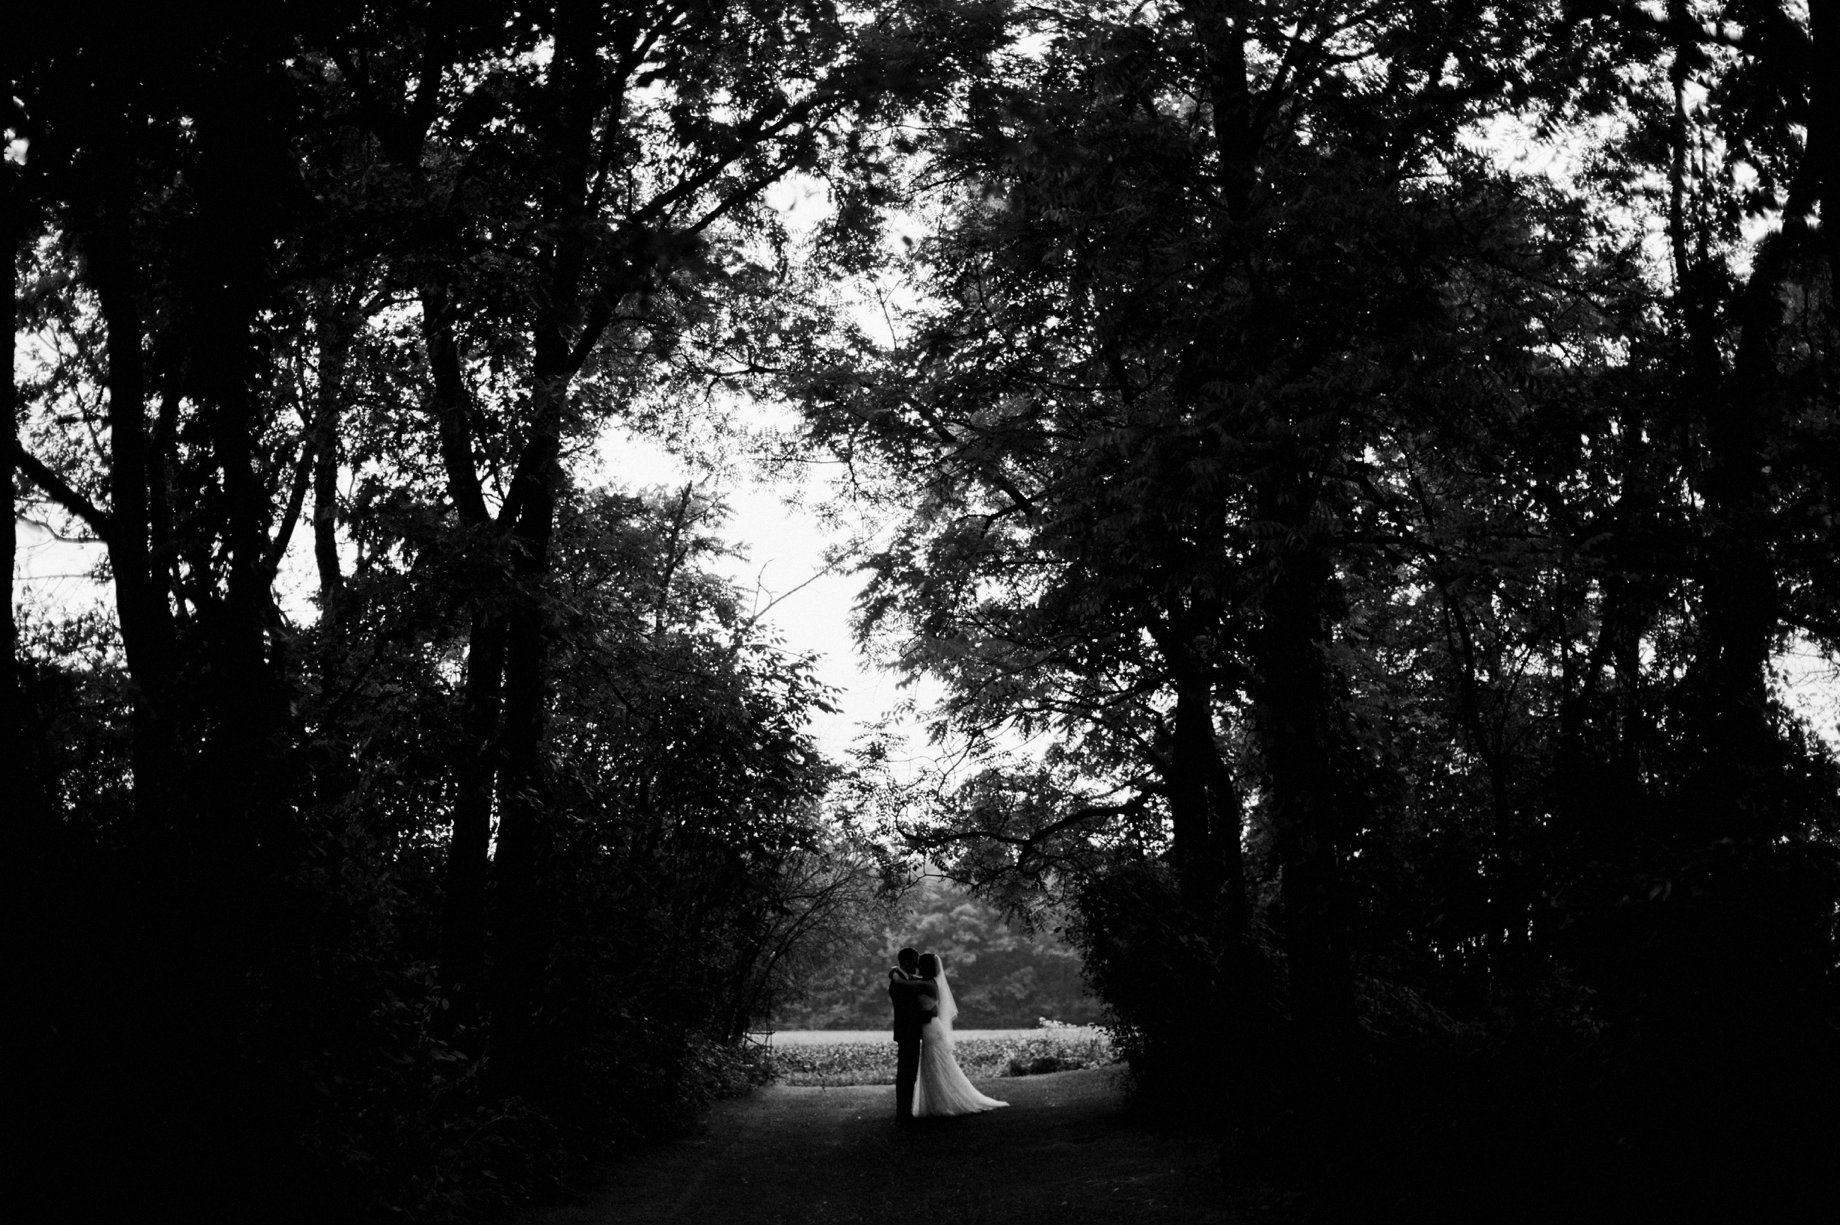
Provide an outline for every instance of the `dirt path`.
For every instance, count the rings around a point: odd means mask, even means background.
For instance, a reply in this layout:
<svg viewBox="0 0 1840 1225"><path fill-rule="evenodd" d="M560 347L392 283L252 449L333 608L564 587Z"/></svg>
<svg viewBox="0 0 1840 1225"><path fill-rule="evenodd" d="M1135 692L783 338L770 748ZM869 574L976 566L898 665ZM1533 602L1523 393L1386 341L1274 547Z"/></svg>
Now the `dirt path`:
<svg viewBox="0 0 1840 1225"><path fill-rule="evenodd" d="M956 1225L1076 1225L1119 1222L1189 1225L1268 1218L1227 1205L1216 1143L1149 1128L1125 1113L1116 1071L1107 1069L983 1082L980 1089L1011 1102L1011 1108L963 1118L927 1121L909 1130L894 1126L891 1087L802 1088L779 1086L716 1107L702 1136L635 1156L576 1204L527 1218L525 1225L726 1225L886 1225L890 1222L946 1221Z"/></svg>

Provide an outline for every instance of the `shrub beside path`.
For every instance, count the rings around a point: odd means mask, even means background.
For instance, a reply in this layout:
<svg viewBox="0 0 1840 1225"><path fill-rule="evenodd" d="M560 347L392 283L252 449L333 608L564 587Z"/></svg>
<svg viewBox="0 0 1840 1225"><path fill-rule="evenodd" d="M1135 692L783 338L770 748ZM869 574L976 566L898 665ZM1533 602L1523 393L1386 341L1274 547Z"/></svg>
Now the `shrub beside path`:
<svg viewBox="0 0 1840 1225"><path fill-rule="evenodd" d="M1106 1068L981 1081L981 1090L1011 1103L1010 1108L956 1119L926 1120L908 1130L893 1124L891 1086L805 1087L775 1085L714 1107L701 1135L629 1156L573 1204L526 1217L523 1225L886 1225L890 1222L946 1221L954 1225L1072 1225L1124 1222L1183 1225L1271 1220L1272 1203L1248 1203L1246 1187L1231 1196L1220 1169L1220 1142L1151 1126L1126 1110L1120 1069Z"/></svg>

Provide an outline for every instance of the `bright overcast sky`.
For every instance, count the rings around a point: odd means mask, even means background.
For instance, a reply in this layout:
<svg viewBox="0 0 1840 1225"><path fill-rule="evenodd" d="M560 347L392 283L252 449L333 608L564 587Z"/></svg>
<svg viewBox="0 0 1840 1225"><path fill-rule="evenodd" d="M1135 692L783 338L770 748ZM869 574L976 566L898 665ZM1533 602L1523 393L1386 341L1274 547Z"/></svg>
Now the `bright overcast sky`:
<svg viewBox="0 0 1840 1225"><path fill-rule="evenodd" d="M649 441L611 433L602 447L604 480L632 492L655 486L679 487L689 479L727 500L732 514L721 533L741 552L720 567L766 610L762 619L782 635L789 650L819 655L819 677L838 690L838 714L817 714L812 728L826 754L839 759L853 742L861 723L876 719L904 696L891 675L867 667L854 646L848 622L863 579L844 568L826 568L824 554L831 541L811 510L787 505L787 484L738 472L720 476L694 475L692 467ZM68 613L109 604L109 592L88 577L102 558L98 542L62 539L43 523L21 517L13 593L16 605ZM277 585L277 599L296 618L312 618L311 598L315 583L309 533L297 530Z"/></svg>
<svg viewBox="0 0 1840 1225"><path fill-rule="evenodd" d="M612 430L601 446L606 480L629 490L681 487L687 479L727 501L731 514L720 534L735 545L740 555L717 567L754 596L754 605L792 651L820 656L818 676L838 691L836 715L816 714L812 728L827 755L841 759L863 723L873 722L905 696L892 675L870 667L855 647L850 629L851 611L865 580L846 566L826 568L825 552L843 539L829 535L812 509L788 504L792 478L763 477L736 470L717 476L698 475L693 466L652 442ZM804 492L813 500L824 492L815 487Z"/></svg>

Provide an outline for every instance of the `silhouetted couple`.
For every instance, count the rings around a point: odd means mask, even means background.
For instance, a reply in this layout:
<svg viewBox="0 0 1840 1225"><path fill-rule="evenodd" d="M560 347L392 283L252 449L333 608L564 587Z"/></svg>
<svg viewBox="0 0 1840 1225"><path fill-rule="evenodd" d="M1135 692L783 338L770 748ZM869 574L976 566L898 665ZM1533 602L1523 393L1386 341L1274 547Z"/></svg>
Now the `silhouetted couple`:
<svg viewBox="0 0 1840 1225"><path fill-rule="evenodd" d="M898 1053L896 1085L896 1117L900 1123L910 1123L917 1117L958 1115L985 1111L1008 1105L979 1092L960 1069L953 1051L952 1021L957 1012L940 958L932 953L921 955L912 948L900 949L897 967L889 972L888 992L894 1009L893 1031Z"/></svg>

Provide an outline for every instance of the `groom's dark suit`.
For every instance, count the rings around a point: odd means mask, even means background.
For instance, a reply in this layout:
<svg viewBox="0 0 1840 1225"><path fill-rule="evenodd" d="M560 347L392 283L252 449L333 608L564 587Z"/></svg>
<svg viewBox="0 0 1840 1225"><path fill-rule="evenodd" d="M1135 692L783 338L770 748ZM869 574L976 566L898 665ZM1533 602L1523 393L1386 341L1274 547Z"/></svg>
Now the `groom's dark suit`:
<svg viewBox="0 0 1840 1225"><path fill-rule="evenodd" d="M922 1028L934 1014L934 1008L921 999L919 992L926 981L897 970L891 978L888 989L893 1007L893 1033L897 1048L896 1109L898 1120L905 1122L913 1119L913 1103L919 1066Z"/></svg>

